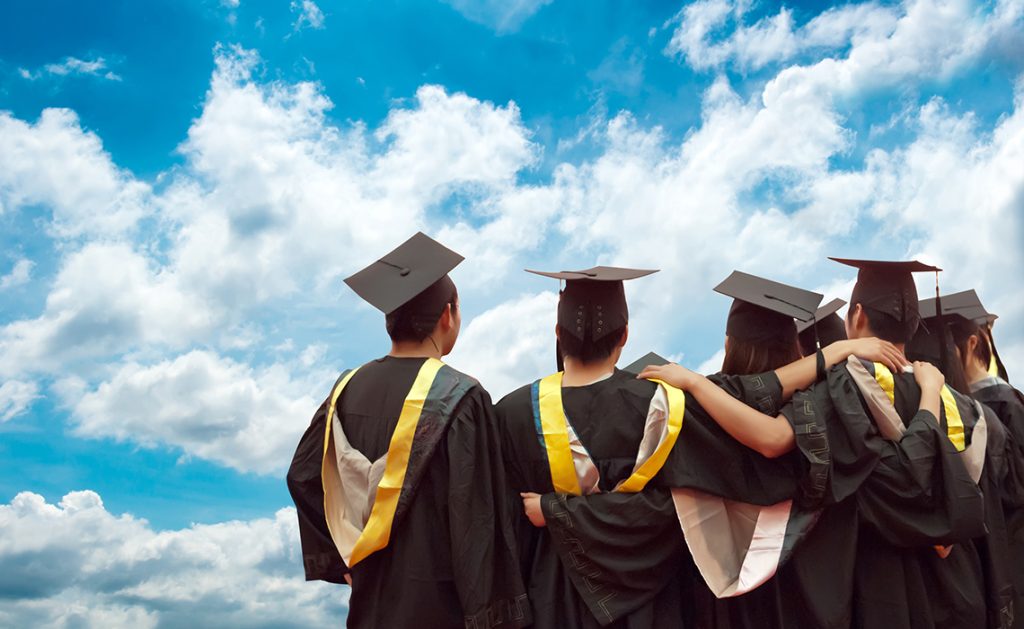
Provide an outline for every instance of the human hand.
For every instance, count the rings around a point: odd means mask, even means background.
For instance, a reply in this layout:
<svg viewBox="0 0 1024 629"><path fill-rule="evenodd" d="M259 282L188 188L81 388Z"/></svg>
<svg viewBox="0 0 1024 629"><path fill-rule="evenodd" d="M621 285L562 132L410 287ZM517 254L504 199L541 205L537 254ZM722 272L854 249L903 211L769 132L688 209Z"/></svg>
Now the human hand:
<svg viewBox="0 0 1024 629"><path fill-rule="evenodd" d="M674 363L669 364L660 366L647 366L637 377L641 379L654 379L663 381L672 386L685 391L692 390L695 385L704 377L686 368Z"/></svg>
<svg viewBox="0 0 1024 629"><path fill-rule="evenodd" d="M540 495L532 492L521 492L520 495L522 498L524 511L529 520L534 526L539 528L546 526L546 521L541 506L540 499Z"/></svg>
<svg viewBox="0 0 1024 629"><path fill-rule="evenodd" d="M834 344L847 343L847 356L852 355L863 359L881 363L894 373L902 373L909 362L902 351L892 343L875 337L867 337L869 338L852 339L845 341L838 341Z"/></svg>
<svg viewBox="0 0 1024 629"><path fill-rule="evenodd" d="M939 369L930 363L923 361L915 361L913 364L913 371L915 380L923 393L935 393L940 392L945 383L943 374Z"/></svg>

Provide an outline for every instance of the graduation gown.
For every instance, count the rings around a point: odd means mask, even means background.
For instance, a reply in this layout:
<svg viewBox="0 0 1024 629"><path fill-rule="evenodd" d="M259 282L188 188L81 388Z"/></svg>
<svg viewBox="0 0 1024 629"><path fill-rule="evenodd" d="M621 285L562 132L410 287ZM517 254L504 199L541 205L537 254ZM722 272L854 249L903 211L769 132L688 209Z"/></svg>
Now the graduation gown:
<svg viewBox="0 0 1024 629"><path fill-rule="evenodd" d="M390 465L397 448L392 442L409 393L428 359L385 357L362 366L347 383L333 410L328 399L318 410L299 445L288 473L288 486L297 507L306 577L340 583L348 572L352 579L348 627L520 627L529 624L529 606L519 572L512 528L512 502L502 465L500 439L488 393L474 380L444 365L438 372L412 439L389 534L384 537L383 547L364 554L356 564L359 542L352 551L352 567L346 566L336 542L339 524L335 521L333 537L324 512L325 424L333 419L335 431L329 439L331 457L335 448L352 448L368 461ZM341 483L342 498L359 483ZM378 485L373 511L384 502Z"/></svg>
<svg viewBox="0 0 1024 629"><path fill-rule="evenodd" d="M789 498L797 487L794 461L788 459L768 460L729 438L695 401L687 397L680 432L663 466L639 494L609 493L633 472L656 385L617 369L609 378L587 386L562 388L564 413L596 468L597 493L576 496L556 492L543 439L538 436L533 387L524 386L500 401L496 408L503 430L503 445L511 482L516 490L540 493L547 526L537 530L524 517L520 522L520 551L537 627L678 627L692 624L694 609L691 601L693 584L699 578L680 533L676 501L669 488L687 488L754 504L771 505ZM773 374L722 379L718 384L735 396L768 412L777 412L782 388Z"/></svg>
<svg viewBox="0 0 1024 629"><path fill-rule="evenodd" d="M988 437L971 441L981 414L972 400L947 389L939 418L918 409L920 393L911 373L890 375L879 365L852 359L831 369L826 379L807 391L797 393L783 412L795 427L798 449L806 453L810 445L801 436L800 426L815 425L828 441L828 475L801 499L818 501L832 510L841 509L852 517L833 518L831 528L820 527L811 533L830 538L819 546L825 554L827 568L808 567L822 558L810 556L810 545L796 552L789 569L805 573L792 585L804 616L824 627L950 627L985 626L986 610L982 567L972 540L985 535L985 509L978 485ZM953 544L951 555L942 560L933 546Z"/></svg>
<svg viewBox="0 0 1024 629"><path fill-rule="evenodd" d="M1006 429L1006 475L1002 483L997 486L997 494L1002 502L1006 525L1008 566L1010 581L1013 588L1013 629L1024 629L1024 397L1003 379L996 377L990 377L971 384L973 397L990 409Z"/></svg>

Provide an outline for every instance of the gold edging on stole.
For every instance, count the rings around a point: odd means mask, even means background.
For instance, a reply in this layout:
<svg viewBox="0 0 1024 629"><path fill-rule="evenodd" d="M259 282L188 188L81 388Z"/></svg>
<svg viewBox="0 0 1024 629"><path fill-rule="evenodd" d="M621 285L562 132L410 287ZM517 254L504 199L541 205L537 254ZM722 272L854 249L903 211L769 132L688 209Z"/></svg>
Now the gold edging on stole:
<svg viewBox="0 0 1024 629"><path fill-rule="evenodd" d="M668 403L669 415L667 426L667 433L664 439L660 441L654 452L637 470L615 488L615 491L625 493L635 493L643 490L646 485L661 469L674 446L680 432L685 412L685 392L672 386L660 380L650 379L657 384L665 391Z"/></svg>
<svg viewBox="0 0 1024 629"><path fill-rule="evenodd" d="M558 372L542 379L538 387L539 412L543 437L548 459L554 492L576 495L582 494L570 448L568 432L568 420L564 412L561 393L563 372Z"/></svg>

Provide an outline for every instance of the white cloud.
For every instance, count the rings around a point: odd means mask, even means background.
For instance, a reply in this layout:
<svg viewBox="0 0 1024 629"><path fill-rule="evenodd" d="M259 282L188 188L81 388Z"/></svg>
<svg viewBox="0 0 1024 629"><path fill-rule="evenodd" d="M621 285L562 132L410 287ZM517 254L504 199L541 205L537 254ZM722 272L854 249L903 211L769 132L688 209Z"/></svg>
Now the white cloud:
<svg viewBox="0 0 1024 629"><path fill-rule="evenodd" d="M846 60L825 59L807 68L796 66L791 71L821 73L823 81L829 78L840 88L865 87L865 83L891 83L902 78L938 74L944 78L985 51L991 43L1020 28L1023 4L1016 0L1001 0L990 10L969 0L908 0L895 7L866 2L830 8L799 27L795 27L791 12L783 6L776 15L767 16L750 25L743 23L750 3L725 0L699 0L685 7L676 18L679 22L666 49L667 54L680 56L695 69L708 69L734 64L743 69L758 69L770 64L789 60L809 51L826 52L851 47Z"/></svg>
<svg viewBox="0 0 1024 629"><path fill-rule="evenodd" d="M298 16L293 24L294 31L298 31L307 26L313 29L320 29L324 28L325 22L325 17L322 11L316 3L312 0L292 0L290 8L293 13L298 13Z"/></svg>
<svg viewBox="0 0 1024 629"><path fill-rule="evenodd" d="M24 285L29 281L35 263L28 259L22 258L17 260L9 273L0 277L0 291L2 291Z"/></svg>
<svg viewBox="0 0 1024 629"><path fill-rule="evenodd" d="M66 372L74 367L76 361L114 357L144 344L160 347L180 347L193 337L212 328L222 316L181 286L173 274L156 268L153 262L127 245L91 243L66 257L48 296L44 312L37 318L12 322L0 328L0 374L9 377L22 373L59 371Z"/></svg>
<svg viewBox="0 0 1024 629"><path fill-rule="evenodd" d="M286 469L295 445L320 401L308 394L316 385L293 380L287 365L277 365L258 370L206 351L197 350L153 365L125 364L107 381L94 390L76 393L67 402L71 404L76 434L89 437L111 437L151 446L159 444L180 447L188 454L236 469L261 473L279 472ZM322 349L314 346L304 351L301 359L304 364L316 362ZM321 384L326 388L334 374L326 374Z"/></svg>
<svg viewBox="0 0 1024 629"><path fill-rule="evenodd" d="M63 77L74 76L91 76L113 81L121 81L122 77L110 70L105 59L101 56L91 60L85 60L69 56L59 63L47 64L38 70L34 71L19 67L19 73L22 78L29 80L36 80L49 76Z"/></svg>
<svg viewBox="0 0 1024 629"><path fill-rule="evenodd" d="M15 380L8 380L0 384L0 423L10 420L28 410L32 402L39 397L38 392L38 387L35 383Z"/></svg>
<svg viewBox="0 0 1024 629"><path fill-rule="evenodd" d="M100 140L94 133L82 130L76 113L66 109L44 109L35 125L13 117L10 113L0 111L0 214L35 204L46 206L53 212L52 230L60 237L113 236L130 232L139 220L149 213L150 186L137 180L129 173L117 167L103 148Z"/></svg>
<svg viewBox="0 0 1024 629"><path fill-rule="evenodd" d="M531 295L524 295L504 302L475 317L465 325L452 354L446 360L455 368L476 377L496 401L519 386L526 384L555 371L555 339L554 332L556 317L557 295L551 291Z"/></svg>
<svg viewBox="0 0 1024 629"><path fill-rule="evenodd" d="M99 495L91 491L68 492L58 504L50 504L37 494L22 492L0 508L0 593L6 601L0 609L0 625L12 627L46 626L59 627L142 627L249 626L308 627L341 621L348 588L303 582L295 509L281 509L271 518L228 522L160 532L130 514L116 515L106 510Z"/></svg>
<svg viewBox="0 0 1024 629"><path fill-rule="evenodd" d="M500 33L505 33L517 31L527 19L553 0L446 0L444 1L468 19L489 27Z"/></svg>

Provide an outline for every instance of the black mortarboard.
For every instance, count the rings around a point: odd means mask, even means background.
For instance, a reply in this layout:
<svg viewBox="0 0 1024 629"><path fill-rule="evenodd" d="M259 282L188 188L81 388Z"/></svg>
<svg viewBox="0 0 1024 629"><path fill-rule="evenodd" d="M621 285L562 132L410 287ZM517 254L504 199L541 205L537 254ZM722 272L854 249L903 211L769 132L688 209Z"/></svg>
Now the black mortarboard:
<svg viewBox="0 0 1024 629"><path fill-rule="evenodd" d="M910 361L926 361L936 366L943 372L947 384L962 393L969 394L963 367L957 357L952 327L960 322L977 327L970 319L944 312L946 296L941 296L943 316L936 313L936 299L932 298L920 302L922 318L926 325L920 325L905 347L905 354Z"/></svg>
<svg viewBox="0 0 1024 629"><path fill-rule="evenodd" d="M929 271L939 272L940 268L915 261L882 261L847 259L831 257L834 261L859 269L858 277L851 296L851 303L858 303L885 315L904 325L907 339L912 337L920 322L918 295L911 273Z"/></svg>
<svg viewBox="0 0 1024 629"><path fill-rule="evenodd" d="M968 290L960 292L941 296L942 310L943 314L951 316L958 316L978 324L986 323L990 315L985 309L974 290ZM922 319L926 320L936 316L936 298L921 300L919 308Z"/></svg>
<svg viewBox="0 0 1024 629"><path fill-rule="evenodd" d="M822 295L741 272L735 271L715 288L715 291L734 298L727 320L726 333L729 337L744 342L777 344L790 346L796 343L797 332L794 320L809 321L814 317L815 310L822 299Z"/></svg>
<svg viewBox="0 0 1024 629"><path fill-rule="evenodd" d="M597 341L612 332L623 328L628 322L628 309L624 292L623 281L644 277L658 271L614 267L599 266L580 271L545 272L525 269L530 273L565 281L565 286L560 292L557 323L562 333L569 334L581 340ZM557 361L560 371L562 367L561 351L556 347Z"/></svg>
<svg viewBox="0 0 1024 629"><path fill-rule="evenodd" d="M670 361L653 352L650 352L645 355L624 368L623 371L635 374L639 374L641 372L648 366L660 366L668 364Z"/></svg>
<svg viewBox="0 0 1024 629"><path fill-rule="evenodd" d="M847 337L845 323L836 313L847 302L837 298L818 309L813 320L797 322L797 328L802 353L806 356L816 353L818 342L823 347L840 340L845 340Z"/></svg>
<svg viewBox="0 0 1024 629"><path fill-rule="evenodd" d="M409 302L443 278L462 261L463 257L419 231L402 244L372 264L344 280L347 285L363 299L387 315Z"/></svg>

